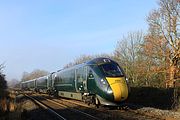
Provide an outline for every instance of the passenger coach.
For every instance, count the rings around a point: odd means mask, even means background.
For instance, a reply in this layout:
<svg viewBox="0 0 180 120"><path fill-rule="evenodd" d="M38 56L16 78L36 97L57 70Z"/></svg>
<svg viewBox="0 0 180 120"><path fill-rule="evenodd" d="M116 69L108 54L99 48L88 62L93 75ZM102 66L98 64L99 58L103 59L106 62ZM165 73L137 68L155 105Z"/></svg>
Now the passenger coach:
<svg viewBox="0 0 180 120"><path fill-rule="evenodd" d="M80 100L84 101L89 104L102 105L117 105L123 101L127 100L129 90L128 87L128 83L127 83L125 74L120 66L114 61L108 58L97 58L82 64L55 72L41 78L37 78L35 84L34 88L45 91L47 92L45 93L56 94L62 97ZM22 83L22 86L30 87L25 85L27 84L26 83ZM38 83L42 83L43 88L39 86Z"/></svg>

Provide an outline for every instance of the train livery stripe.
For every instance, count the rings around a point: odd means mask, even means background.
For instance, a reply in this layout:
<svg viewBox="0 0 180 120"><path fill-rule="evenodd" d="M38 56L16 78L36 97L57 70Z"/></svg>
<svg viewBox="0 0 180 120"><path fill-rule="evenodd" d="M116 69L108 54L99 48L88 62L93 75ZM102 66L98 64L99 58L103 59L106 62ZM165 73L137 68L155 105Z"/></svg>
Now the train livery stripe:
<svg viewBox="0 0 180 120"><path fill-rule="evenodd" d="M71 84L64 84L63 83L54 85L55 86L74 86Z"/></svg>
<svg viewBox="0 0 180 120"><path fill-rule="evenodd" d="M114 95L114 100L118 102L123 100L127 99L128 95L128 88L124 77L114 77L116 78L112 77L106 77L106 78L108 82L109 83Z"/></svg>

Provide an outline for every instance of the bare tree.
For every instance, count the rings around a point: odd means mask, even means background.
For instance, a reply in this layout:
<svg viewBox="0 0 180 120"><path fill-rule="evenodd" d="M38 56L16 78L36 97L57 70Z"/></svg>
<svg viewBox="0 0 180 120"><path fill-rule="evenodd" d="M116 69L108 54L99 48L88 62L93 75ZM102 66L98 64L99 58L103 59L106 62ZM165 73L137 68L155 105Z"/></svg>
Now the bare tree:
<svg viewBox="0 0 180 120"><path fill-rule="evenodd" d="M5 79L5 76L2 72L2 68L3 70L4 66L2 63L0 66L0 98L4 97L6 94L5 90L7 89L7 83Z"/></svg>
<svg viewBox="0 0 180 120"><path fill-rule="evenodd" d="M143 33L140 31L136 31L138 32L133 32L129 33L126 37L123 37L119 42L118 40L117 45L114 52L114 58L124 69L129 79L132 84L138 84L139 80L138 78L140 74L138 73L140 69L139 70L139 64L141 64L142 64L142 60L143 62L141 55L140 56L139 52L141 48L141 44L143 41ZM142 65L141 68L142 70ZM136 63L140 63L138 64Z"/></svg>
<svg viewBox="0 0 180 120"><path fill-rule="evenodd" d="M79 64L86 62L93 59L94 58L101 57L112 58L112 55L106 54L98 54L96 55L81 55L74 60L74 61L69 63L64 66L64 68L68 68L73 66Z"/></svg>
<svg viewBox="0 0 180 120"><path fill-rule="evenodd" d="M154 39L154 41L163 41L164 43L163 47L162 52L165 52L165 56L164 54L165 59L169 62L168 66L169 74L169 78L168 82L167 82L169 86L173 87L174 85L175 76L178 72L178 63L180 59L180 2L179 2L176 0L160 0L159 5L159 9L157 10L153 10L149 15L147 20L149 24L149 36L148 34L146 38L149 39Z"/></svg>
<svg viewBox="0 0 180 120"><path fill-rule="evenodd" d="M67 64L62 68L68 68L78 64L80 64L92 59L93 57L94 56L86 55L82 55L78 57L77 57L74 61Z"/></svg>
<svg viewBox="0 0 180 120"><path fill-rule="evenodd" d="M22 76L22 79L20 80L24 81L33 79L47 75L49 72L48 72L44 70L41 70L37 69L35 70L30 73L24 72Z"/></svg>
<svg viewBox="0 0 180 120"><path fill-rule="evenodd" d="M27 72L23 72L22 76L21 81L25 81L28 80L29 73Z"/></svg>
<svg viewBox="0 0 180 120"><path fill-rule="evenodd" d="M90 60L94 57L93 56L87 55L81 55L81 56L75 59L74 61L75 65L78 64L80 64Z"/></svg>
<svg viewBox="0 0 180 120"><path fill-rule="evenodd" d="M20 82L16 79L12 79L9 81L7 81L8 85L8 87L13 88L15 88L19 83Z"/></svg>

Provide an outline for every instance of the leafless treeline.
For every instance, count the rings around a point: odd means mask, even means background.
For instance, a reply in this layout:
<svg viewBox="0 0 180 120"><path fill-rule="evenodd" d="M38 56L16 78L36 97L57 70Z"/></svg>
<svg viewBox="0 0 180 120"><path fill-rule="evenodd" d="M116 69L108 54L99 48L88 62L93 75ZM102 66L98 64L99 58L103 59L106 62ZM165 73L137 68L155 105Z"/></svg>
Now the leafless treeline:
<svg viewBox="0 0 180 120"><path fill-rule="evenodd" d="M115 49L112 55L108 55L106 54L90 56L88 55L83 55L78 58L73 62L66 65L65 68L73 65L78 64L96 57L102 56L103 57L109 57L117 61L124 69L130 81L131 85L138 86L169 87L173 87L175 82L177 82L180 78L180 3L175 0L159 0L159 8L155 10L152 10L147 18L147 22L149 26L148 30L145 35L142 31L131 32L127 34L129 35L123 37L122 39L118 41Z"/></svg>
<svg viewBox="0 0 180 120"><path fill-rule="evenodd" d="M5 79L5 76L2 72L2 70L4 66L3 64L0 64L0 99L4 97L5 95L6 97L6 91L5 91L7 87L7 83Z"/></svg>
<svg viewBox="0 0 180 120"><path fill-rule="evenodd" d="M37 70L33 70L31 73L25 72L23 73L21 81L25 81L30 80L44 76L48 74L48 72L44 70L35 69Z"/></svg>
<svg viewBox="0 0 180 120"><path fill-rule="evenodd" d="M158 4L159 8L151 11L147 17L147 22L149 27L148 31L141 31L131 32L118 41L114 51L112 54L90 55L82 55L80 56L72 62L64 66L64 69L77 64L82 63L93 58L100 57L108 57L113 59L119 63L124 69L129 79L130 84L134 86L139 86L168 87L174 87L175 83L180 79L180 2L177 2L177 0L159 0ZM37 77L40 77L48 73L45 71L36 70L31 73L23 73L22 80L26 80L33 79Z"/></svg>

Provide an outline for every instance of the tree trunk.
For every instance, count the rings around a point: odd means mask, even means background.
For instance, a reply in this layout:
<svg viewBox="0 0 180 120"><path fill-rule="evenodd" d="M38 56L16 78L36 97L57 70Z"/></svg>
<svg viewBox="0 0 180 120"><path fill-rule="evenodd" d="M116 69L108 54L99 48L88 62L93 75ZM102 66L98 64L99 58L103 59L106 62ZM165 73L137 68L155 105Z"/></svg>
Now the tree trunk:
<svg viewBox="0 0 180 120"><path fill-rule="evenodd" d="M175 85L174 86L175 80L174 82L175 72L175 68L176 68L173 64L171 67L170 65L169 77L170 75L169 79L170 77L170 84L169 82L170 86L170 87L174 87Z"/></svg>
<svg viewBox="0 0 180 120"><path fill-rule="evenodd" d="M169 76L168 74L169 78L168 76L169 79L167 79L166 86L167 88L171 87L175 87L176 77L177 73L178 75L177 71L178 73L178 68L177 64L178 60L176 60L178 59L174 60L172 64L170 65L169 70L169 74L168 72Z"/></svg>

